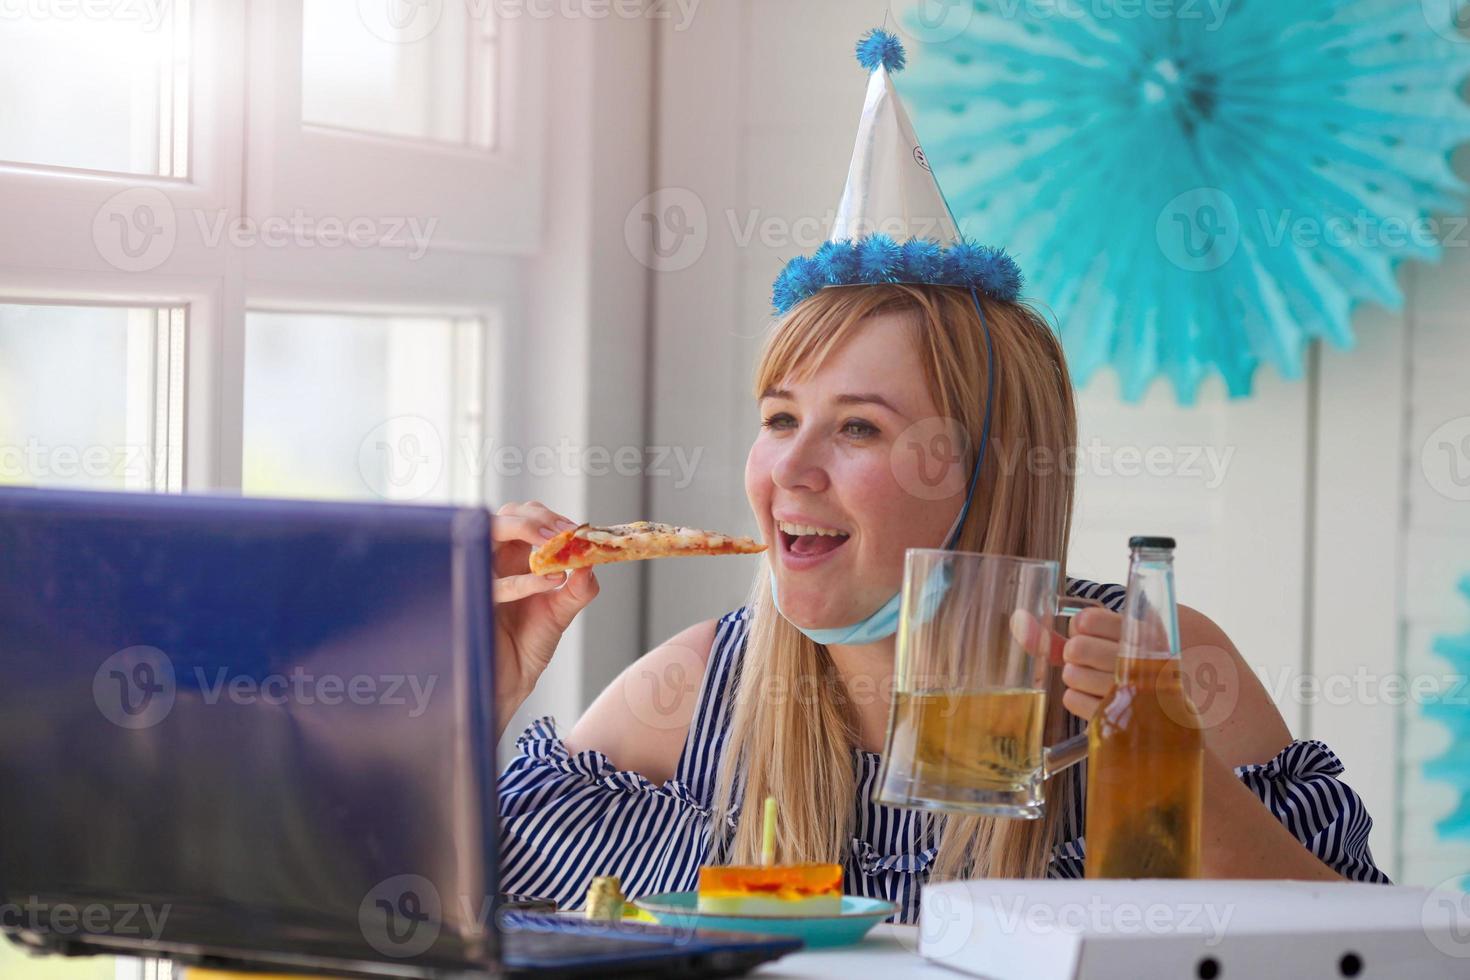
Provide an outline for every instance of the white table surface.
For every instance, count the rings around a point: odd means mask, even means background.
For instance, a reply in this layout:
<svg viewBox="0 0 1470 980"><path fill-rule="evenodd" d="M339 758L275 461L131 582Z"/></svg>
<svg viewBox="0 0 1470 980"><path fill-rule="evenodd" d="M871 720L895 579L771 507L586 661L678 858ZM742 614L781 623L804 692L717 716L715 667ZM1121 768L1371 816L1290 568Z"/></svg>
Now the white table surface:
<svg viewBox="0 0 1470 980"><path fill-rule="evenodd" d="M917 942L917 927L880 923L871 930L862 943L851 946L794 953L762 966L748 975L765 978L841 978L845 980L864 980L878 975L885 980L904 980L911 977L955 979L961 975L925 961L913 950ZM247 975L191 969L186 974L195 980L246 980ZM307 976L298 980L313 980Z"/></svg>
<svg viewBox="0 0 1470 980"><path fill-rule="evenodd" d="M842 978L846 980L861 980L868 977L881 977L885 980L904 980L911 977L955 979L959 974L927 961L917 954L918 927L880 923L858 945L798 952L761 966L751 976L775 978Z"/></svg>

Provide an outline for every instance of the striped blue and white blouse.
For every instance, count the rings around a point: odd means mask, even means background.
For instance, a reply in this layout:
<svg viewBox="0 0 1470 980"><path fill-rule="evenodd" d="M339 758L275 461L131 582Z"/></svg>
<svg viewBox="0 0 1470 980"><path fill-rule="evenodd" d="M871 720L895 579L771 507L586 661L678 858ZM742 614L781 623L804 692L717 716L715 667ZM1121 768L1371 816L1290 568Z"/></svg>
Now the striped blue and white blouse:
<svg viewBox="0 0 1470 980"><path fill-rule="evenodd" d="M501 890L511 894L553 899L563 908L581 907L592 876L617 875L631 898L697 887L697 871L727 839L736 817L727 818L726 836L715 840L711 812L716 775L728 728L738 664L744 652L748 623L746 609L721 617L687 741L673 778L659 786L637 773L619 770L598 751L568 752L551 717L535 720L518 740L519 755L505 769L498 782L501 823ZM1357 793L1337 778L1345 768L1328 747L1319 741L1294 741L1269 762L1236 768L1237 776L1310 851L1349 880L1386 883L1389 879L1375 865L1367 843L1372 821ZM897 902L900 922L916 922L920 890L938 849L939 819L928 813L871 803L880 755L855 749L856 790L852 839L843 860L846 892ZM1083 816L1085 762L1066 775L1076 781L1075 806L1063 821L1046 875L1055 878L1082 878L1084 865ZM1067 593L1097 600L1117 611L1125 589L1069 578Z"/></svg>

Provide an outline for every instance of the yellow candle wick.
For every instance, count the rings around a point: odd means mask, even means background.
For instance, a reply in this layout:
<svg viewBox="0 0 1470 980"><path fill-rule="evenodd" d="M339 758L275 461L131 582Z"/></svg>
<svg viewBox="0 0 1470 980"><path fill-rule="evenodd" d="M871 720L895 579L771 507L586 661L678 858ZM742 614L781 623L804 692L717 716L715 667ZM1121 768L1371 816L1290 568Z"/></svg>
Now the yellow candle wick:
<svg viewBox="0 0 1470 980"><path fill-rule="evenodd" d="M775 862L776 804L775 798L769 796L764 800L762 847L761 858L763 866L772 866Z"/></svg>

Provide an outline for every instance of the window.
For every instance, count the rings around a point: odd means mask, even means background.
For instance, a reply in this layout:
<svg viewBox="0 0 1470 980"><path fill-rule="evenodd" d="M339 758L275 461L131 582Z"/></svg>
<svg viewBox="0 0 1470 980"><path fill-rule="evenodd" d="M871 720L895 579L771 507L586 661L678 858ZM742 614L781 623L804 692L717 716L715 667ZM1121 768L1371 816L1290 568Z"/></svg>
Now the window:
<svg viewBox="0 0 1470 980"><path fill-rule="evenodd" d="M0 160L52 166L183 178L188 173L189 7L187 0L164 3L52 4L21 3L0 8L0 127Z"/></svg>
<svg viewBox="0 0 1470 980"><path fill-rule="evenodd" d="M6 939L0 937L0 975L10 980L140 980L136 961L114 960L110 957L80 958L68 958L56 957L38 958Z"/></svg>
<svg viewBox="0 0 1470 980"><path fill-rule="evenodd" d="M499 3L386 0L259 0L249 5L258 36L249 49L248 127L257 151L246 155L249 206L257 218L295 216L348 222L361 218L433 221L435 244L476 252L525 256L539 248L541 228L545 74L550 70L545 36L551 22Z"/></svg>
<svg viewBox="0 0 1470 980"><path fill-rule="evenodd" d="M243 488L248 494L439 503L468 503L480 499L478 452L482 422L483 323L474 319L298 313L252 312L247 318Z"/></svg>
<svg viewBox="0 0 1470 980"><path fill-rule="evenodd" d="M490 150L495 144L497 43L496 19L491 6L462 3L410 5L388 0L365 4L345 4L337 0L307 0L304 6L302 58L302 118L305 123L400 137L441 141Z"/></svg>
<svg viewBox="0 0 1470 980"><path fill-rule="evenodd" d="M94 489L179 490L182 483L184 309L0 304L0 484L71 486Z"/></svg>
<svg viewBox="0 0 1470 980"><path fill-rule="evenodd" d="M424 502L476 502L495 491L476 455L496 415L486 393L501 391L496 351L506 325L523 321L527 257L539 246L544 79L537 23L497 23L488 4L275 0L135 0L7 3L0 0L0 275L0 483L143 491L200 491ZM0 942L0 975L9 980L162 980L169 966L151 960L31 958ZM434 27L418 39L383 34L373 18L394 10L436 10Z"/></svg>

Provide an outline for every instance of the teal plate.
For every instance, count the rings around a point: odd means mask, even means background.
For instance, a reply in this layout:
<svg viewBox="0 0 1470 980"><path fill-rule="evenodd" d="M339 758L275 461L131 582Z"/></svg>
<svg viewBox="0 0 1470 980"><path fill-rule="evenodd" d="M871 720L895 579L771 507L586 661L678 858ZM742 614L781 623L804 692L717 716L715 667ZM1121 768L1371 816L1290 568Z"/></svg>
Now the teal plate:
<svg viewBox="0 0 1470 980"><path fill-rule="evenodd" d="M766 915L737 915L701 913L697 909L697 892L682 891L653 895L633 903L655 917L661 925L677 928L696 928L800 937L809 948L834 947L857 943L878 923L898 913L898 906L892 902L856 896L843 896L838 915L809 917Z"/></svg>

